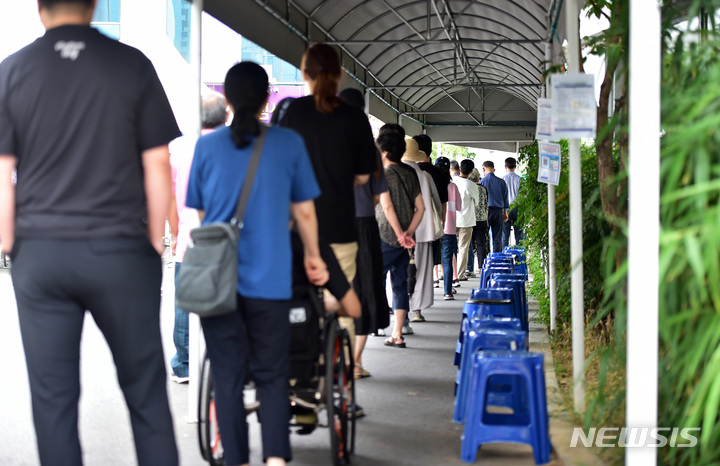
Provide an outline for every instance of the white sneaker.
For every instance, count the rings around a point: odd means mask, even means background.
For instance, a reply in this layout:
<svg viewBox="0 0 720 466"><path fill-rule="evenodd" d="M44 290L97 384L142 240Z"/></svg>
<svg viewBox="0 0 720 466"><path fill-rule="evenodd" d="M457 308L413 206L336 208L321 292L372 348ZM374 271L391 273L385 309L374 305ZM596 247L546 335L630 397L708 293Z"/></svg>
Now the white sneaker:
<svg viewBox="0 0 720 466"><path fill-rule="evenodd" d="M183 377L178 376L173 372L172 372L169 378L172 381L179 384L188 384L189 382L189 376Z"/></svg>
<svg viewBox="0 0 720 466"><path fill-rule="evenodd" d="M386 333L384 329L378 329L377 333L372 334L375 336L380 336L382 337L386 336Z"/></svg>
<svg viewBox="0 0 720 466"><path fill-rule="evenodd" d="M413 335L414 333L414 332L411 326L408 324L407 326L403 326L402 329L402 335Z"/></svg>

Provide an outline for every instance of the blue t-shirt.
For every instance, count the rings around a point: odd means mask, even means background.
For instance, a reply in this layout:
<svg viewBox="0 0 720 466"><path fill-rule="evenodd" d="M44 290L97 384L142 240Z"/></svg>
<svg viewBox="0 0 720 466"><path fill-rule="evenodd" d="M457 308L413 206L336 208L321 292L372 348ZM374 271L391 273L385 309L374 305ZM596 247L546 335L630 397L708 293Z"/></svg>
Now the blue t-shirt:
<svg viewBox="0 0 720 466"><path fill-rule="evenodd" d="M243 221L244 225L238 247L238 293L244 297L261 299L282 300L292 298L292 280L291 276L292 258L289 224L291 203L312 200L319 196L320 191L302 138L292 130L271 127L268 133ZM196 146L187 191L186 206L204 211L203 225L218 222L228 222L234 214L251 155L254 143L240 150L236 147L231 139L230 128L226 127L199 138Z"/></svg>

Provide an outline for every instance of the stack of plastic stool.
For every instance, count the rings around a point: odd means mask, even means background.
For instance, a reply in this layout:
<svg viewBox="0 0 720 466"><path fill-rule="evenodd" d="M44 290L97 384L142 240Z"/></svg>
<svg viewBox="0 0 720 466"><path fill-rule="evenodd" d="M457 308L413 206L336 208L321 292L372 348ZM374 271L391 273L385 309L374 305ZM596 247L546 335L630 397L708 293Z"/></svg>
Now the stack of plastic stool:
<svg viewBox="0 0 720 466"><path fill-rule="evenodd" d="M464 340L460 364L456 381L457 387L453 422L464 423L467 401L467 394L470 383L472 358L475 353L481 350L496 350L527 351L527 343L526 332L520 329L490 328L485 323L492 325L494 319L475 319L470 321ZM502 380L497 384L501 387L498 391L512 392L512 386L510 390L503 390L512 381ZM516 319L503 321L502 325L510 324L515 326L520 324ZM502 406L511 407L513 403L504 399L500 402ZM501 394L495 398L501 398Z"/></svg>
<svg viewBox="0 0 720 466"><path fill-rule="evenodd" d="M529 330L528 318L528 309L527 298L525 288L525 281L521 278L519 278L519 274L493 274L493 275L488 284L490 289L497 288L512 288L514 292L513 302L515 306L516 317L520 318L523 324L523 329L527 331Z"/></svg>
<svg viewBox="0 0 720 466"><path fill-rule="evenodd" d="M496 264L490 263L490 266L484 266L481 271L481 277L479 287L482 288L487 288L491 275L497 273L513 273L513 268L512 264L502 263L504 264Z"/></svg>
<svg viewBox="0 0 720 466"><path fill-rule="evenodd" d="M462 440L461 459L465 462L474 463L478 447L483 444L495 442L509 442L526 444L532 446L536 464L544 464L550 461L551 447L549 433L544 374L542 354L529 352L479 351L472 357L471 383L467 398L469 402L467 408L465 428ZM498 376L512 376L515 384L514 389L524 391L526 396L518 399L521 403L514 407L512 414L494 413L488 411L489 389L492 378Z"/></svg>
<svg viewBox="0 0 720 466"><path fill-rule="evenodd" d="M469 319L479 318L481 315L513 318L515 305L512 300L515 296L515 291L511 288L501 288L497 287L492 289L473 289L471 293L471 298L465 302L463 309L463 317L456 347L456 352L454 364L459 366L463 342Z"/></svg>

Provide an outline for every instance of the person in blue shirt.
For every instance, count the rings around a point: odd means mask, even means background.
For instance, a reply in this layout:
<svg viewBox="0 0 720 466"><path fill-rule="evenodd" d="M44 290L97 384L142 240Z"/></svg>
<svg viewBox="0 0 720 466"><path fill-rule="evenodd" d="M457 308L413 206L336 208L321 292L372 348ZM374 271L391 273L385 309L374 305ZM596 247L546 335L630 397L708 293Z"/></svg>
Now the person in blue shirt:
<svg viewBox="0 0 720 466"><path fill-rule="evenodd" d="M480 182L488 191L488 213L487 220L492 232L492 252L502 252L502 233L503 223L508 221L509 202L507 185L504 180L495 175L494 163L491 161L485 161L482 166L484 177Z"/></svg>
<svg viewBox="0 0 720 466"><path fill-rule="evenodd" d="M256 384L264 459L267 465L283 465L291 459L289 428L290 409L288 391L290 326L289 321L289 300L292 296L292 258L289 219L294 218L304 247L304 267L309 280L313 285L321 285L328 280L327 267L320 257L314 199L321 194L302 137L291 130L271 126L268 131L246 211L238 247L238 311L230 314L202 319L202 326L212 367L219 428L222 433L225 462L230 465L249 464L248 432L243 402L243 388L248 370ZM215 222L228 222L234 214L255 141L260 131L259 114L267 99L268 77L263 68L253 62L241 62L228 71L225 81L226 98L234 114L231 125L199 138L196 147L187 190L186 205L199 211L203 225Z"/></svg>

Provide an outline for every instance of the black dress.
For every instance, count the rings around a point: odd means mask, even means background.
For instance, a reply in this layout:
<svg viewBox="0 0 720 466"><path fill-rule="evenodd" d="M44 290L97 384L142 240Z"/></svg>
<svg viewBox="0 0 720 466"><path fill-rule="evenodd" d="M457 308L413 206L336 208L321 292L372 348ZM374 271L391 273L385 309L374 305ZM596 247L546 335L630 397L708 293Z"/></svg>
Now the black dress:
<svg viewBox="0 0 720 466"><path fill-rule="evenodd" d="M358 238L357 271L353 282L353 286L360 300L362 307L362 316L355 321L356 335L367 335L371 333L376 333L378 329L383 329L389 326L388 304L384 286L383 265L383 259L381 250L379 230L375 217L356 217L356 221Z"/></svg>

